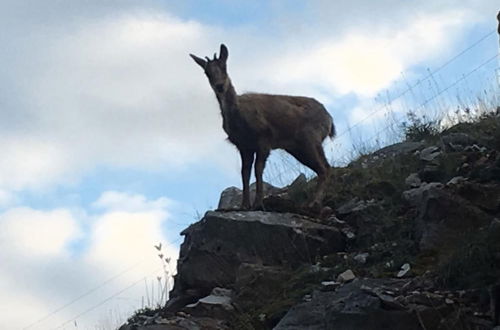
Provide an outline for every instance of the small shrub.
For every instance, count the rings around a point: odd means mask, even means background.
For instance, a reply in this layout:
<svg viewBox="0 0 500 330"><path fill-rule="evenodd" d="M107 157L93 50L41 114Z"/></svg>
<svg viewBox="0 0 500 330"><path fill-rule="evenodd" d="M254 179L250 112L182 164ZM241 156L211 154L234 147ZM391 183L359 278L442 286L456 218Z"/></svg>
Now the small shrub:
<svg viewBox="0 0 500 330"><path fill-rule="evenodd" d="M410 141L421 141L433 137L437 136L440 132L440 120L432 120L424 115L422 117L418 117L416 113L410 110L407 114L407 121L405 121L400 125L404 133L405 140Z"/></svg>
<svg viewBox="0 0 500 330"><path fill-rule="evenodd" d="M474 234L471 234L469 238L464 239L463 244L443 263L438 271L438 280L443 286L448 287L462 289L478 288L487 286L497 282L500 274L500 266L498 258L500 251L500 242L498 238L500 234L500 227L486 229Z"/></svg>

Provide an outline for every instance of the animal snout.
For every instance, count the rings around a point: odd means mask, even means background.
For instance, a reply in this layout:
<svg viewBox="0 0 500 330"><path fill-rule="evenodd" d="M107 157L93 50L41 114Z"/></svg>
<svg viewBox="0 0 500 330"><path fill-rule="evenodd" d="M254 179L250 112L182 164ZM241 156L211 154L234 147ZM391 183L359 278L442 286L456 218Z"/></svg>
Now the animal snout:
<svg viewBox="0 0 500 330"><path fill-rule="evenodd" d="M221 84L216 84L215 86L216 92L223 93L224 91L224 84L220 83Z"/></svg>

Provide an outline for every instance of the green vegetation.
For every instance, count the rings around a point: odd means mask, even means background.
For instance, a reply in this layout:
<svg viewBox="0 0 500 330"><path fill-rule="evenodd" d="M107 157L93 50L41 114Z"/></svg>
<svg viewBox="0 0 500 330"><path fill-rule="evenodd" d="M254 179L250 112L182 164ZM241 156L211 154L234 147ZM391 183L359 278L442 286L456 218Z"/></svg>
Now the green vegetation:
<svg viewBox="0 0 500 330"><path fill-rule="evenodd" d="M240 312L233 321L235 328L242 329L263 329L272 328L284 315L291 307L301 301L305 296L321 286L321 282L331 279L333 275L333 270L316 266L305 265L296 269L269 269L262 272L257 272L245 285L238 289L239 293L237 299Z"/></svg>
<svg viewBox="0 0 500 330"><path fill-rule="evenodd" d="M429 139L437 136L440 132L440 125L441 121L435 120L430 119L424 115L422 117L418 117L416 113L410 110L407 114L407 121L405 121L401 124L401 128L403 132L406 141L414 141L416 142Z"/></svg>
<svg viewBox="0 0 500 330"><path fill-rule="evenodd" d="M470 234L469 239L464 242L464 244L457 248L451 256L440 265L437 273L438 279L443 286L458 289L482 288L496 283L500 277L500 222L490 228L485 228L475 233Z"/></svg>

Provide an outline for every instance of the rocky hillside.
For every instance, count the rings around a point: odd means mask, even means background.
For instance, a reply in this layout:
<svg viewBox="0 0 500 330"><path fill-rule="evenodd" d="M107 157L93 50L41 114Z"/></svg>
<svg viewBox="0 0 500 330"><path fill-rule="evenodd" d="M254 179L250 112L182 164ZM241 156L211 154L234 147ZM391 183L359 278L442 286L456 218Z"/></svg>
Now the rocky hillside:
<svg viewBox="0 0 500 330"><path fill-rule="evenodd" d="M303 207L315 185L301 176L288 187L281 189L268 186L268 196L265 200L265 211L236 211L241 192L235 188L227 188L222 194L218 211L208 211L201 220L183 231L184 239L181 249L174 289L166 306L156 311L138 312L120 330L213 329L336 329L340 330L379 329L467 329L490 330L500 323L500 116L491 115L471 123L462 123L442 132L421 136L421 140L398 143L359 158L346 168L333 168L323 209L319 212Z"/></svg>

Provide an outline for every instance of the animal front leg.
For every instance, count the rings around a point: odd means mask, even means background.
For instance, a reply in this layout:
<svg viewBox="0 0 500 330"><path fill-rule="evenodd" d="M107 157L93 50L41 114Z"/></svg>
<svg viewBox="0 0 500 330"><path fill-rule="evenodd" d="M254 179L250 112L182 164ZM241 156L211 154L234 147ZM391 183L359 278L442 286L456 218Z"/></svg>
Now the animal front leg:
<svg viewBox="0 0 500 330"><path fill-rule="evenodd" d="M249 183L252 165L254 160L254 152L246 151L240 151L241 158L242 162L241 172L243 189L243 194L242 199L241 208L246 210L250 209L250 198Z"/></svg>
<svg viewBox="0 0 500 330"><path fill-rule="evenodd" d="M266 161L269 155L269 150L265 149L257 152L255 164L256 188L256 192L254 204L252 209L259 210L263 210L263 173L265 166Z"/></svg>

